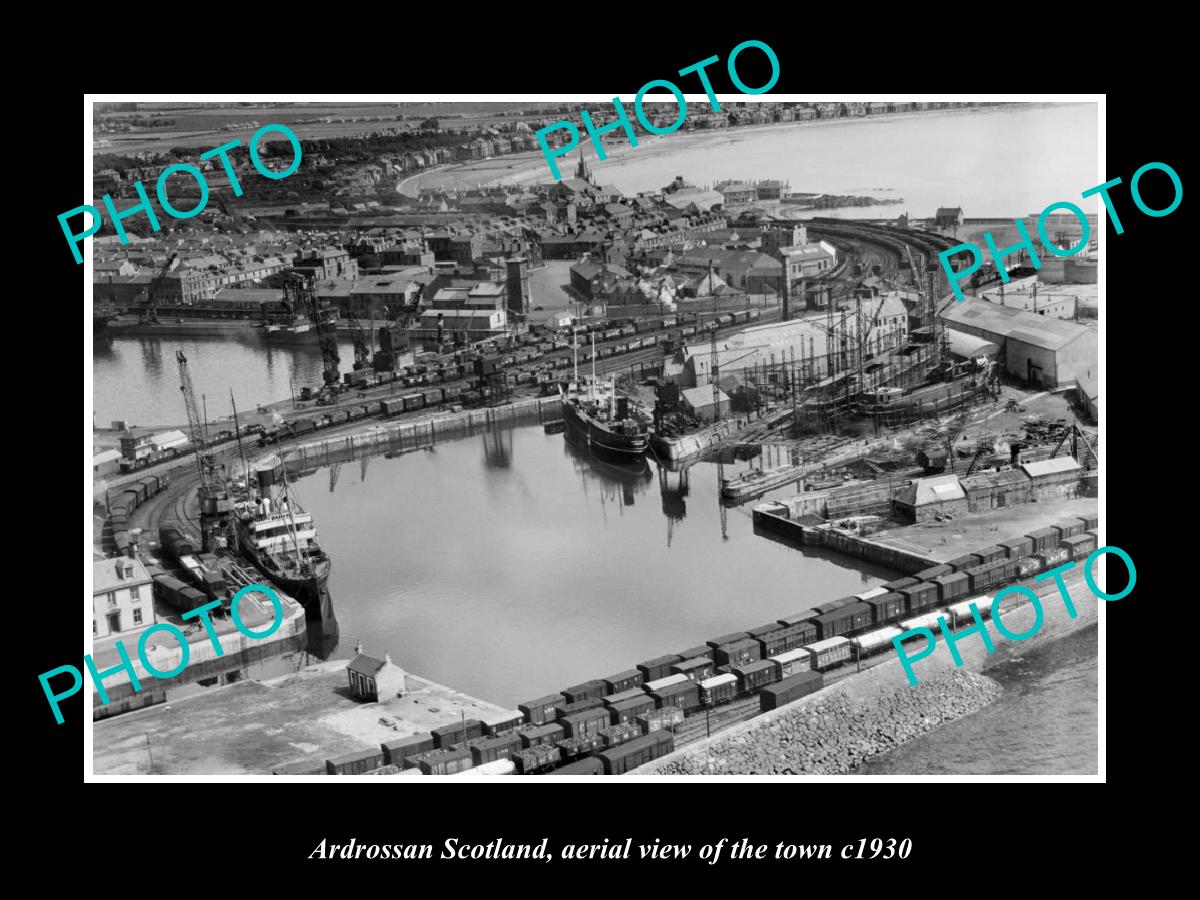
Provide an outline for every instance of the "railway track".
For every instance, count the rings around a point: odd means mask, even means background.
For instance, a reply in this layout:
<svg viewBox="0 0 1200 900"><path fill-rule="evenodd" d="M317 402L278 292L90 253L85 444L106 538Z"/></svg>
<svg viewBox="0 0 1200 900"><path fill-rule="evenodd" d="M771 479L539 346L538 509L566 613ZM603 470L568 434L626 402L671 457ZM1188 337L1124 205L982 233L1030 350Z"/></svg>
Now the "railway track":
<svg viewBox="0 0 1200 900"><path fill-rule="evenodd" d="M675 747L680 748L707 738L710 727L713 734L754 718L760 711L760 701L756 693L748 698L743 698L710 710L707 719L703 710L696 710L679 725L675 733Z"/></svg>

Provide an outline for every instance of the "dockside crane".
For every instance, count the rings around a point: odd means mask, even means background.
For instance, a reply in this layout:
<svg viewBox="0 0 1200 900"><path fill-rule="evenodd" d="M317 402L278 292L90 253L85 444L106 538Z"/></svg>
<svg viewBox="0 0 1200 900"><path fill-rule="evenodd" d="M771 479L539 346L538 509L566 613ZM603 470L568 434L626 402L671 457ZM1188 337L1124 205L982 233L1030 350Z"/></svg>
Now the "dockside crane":
<svg viewBox="0 0 1200 900"><path fill-rule="evenodd" d="M295 273L289 273L284 282L285 297L293 308L303 310L316 330L323 363L323 387L321 392L325 395L335 394L338 388L340 359L337 343L337 310L321 308L312 279Z"/></svg>
<svg viewBox="0 0 1200 900"><path fill-rule="evenodd" d="M168 257L163 266L158 270L148 286L142 291L141 310L141 319L143 323L148 323L158 324L157 305L157 293L165 277L171 270L172 266L179 253L173 252Z"/></svg>
<svg viewBox="0 0 1200 900"><path fill-rule="evenodd" d="M225 527L234 507L226 485L217 474L214 457L208 452L187 359L181 349L175 353L180 374L180 385L185 404L190 434L195 450L196 468L200 483L198 491L202 545L205 552L213 550L213 533Z"/></svg>

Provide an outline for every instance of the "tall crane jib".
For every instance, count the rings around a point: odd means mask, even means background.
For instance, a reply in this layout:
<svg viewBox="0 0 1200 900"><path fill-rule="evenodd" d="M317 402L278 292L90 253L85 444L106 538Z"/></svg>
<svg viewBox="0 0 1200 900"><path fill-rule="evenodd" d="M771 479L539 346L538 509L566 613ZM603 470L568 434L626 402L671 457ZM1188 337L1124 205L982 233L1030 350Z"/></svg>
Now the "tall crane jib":
<svg viewBox="0 0 1200 900"><path fill-rule="evenodd" d="M201 530L203 538L203 549L212 550L212 534L232 512L233 504L223 480L217 474L214 459L208 452L187 359L182 350L177 350L176 356L180 374L180 387L184 399L190 436L195 448L196 467L200 483L198 494L201 517Z"/></svg>
<svg viewBox="0 0 1200 900"><path fill-rule="evenodd" d="M285 294L295 307L303 310L315 328L322 357L324 386L329 389L336 389L340 379L340 358L337 342L337 311L332 308L321 308L312 279L296 275L285 284Z"/></svg>
<svg viewBox="0 0 1200 900"><path fill-rule="evenodd" d="M158 294L164 280L169 273L178 255L172 252L141 294L142 309L141 313L142 321L157 324L158 320L157 308Z"/></svg>

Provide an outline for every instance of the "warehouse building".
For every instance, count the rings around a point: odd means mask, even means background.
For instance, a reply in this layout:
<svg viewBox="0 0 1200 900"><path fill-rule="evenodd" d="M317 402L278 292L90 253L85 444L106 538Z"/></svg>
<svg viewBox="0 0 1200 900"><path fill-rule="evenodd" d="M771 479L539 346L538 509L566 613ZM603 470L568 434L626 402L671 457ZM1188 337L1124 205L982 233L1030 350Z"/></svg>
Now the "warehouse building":
<svg viewBox="0 0 1200 900"><path fill-rule="evenodd" d="M1098 422L1098 402L1099 398L1098 379L1097 375L1091 371L1077 378L1076 385L1077 400L1081 408L1085 410L1092 422Z"/></svg>
<svg viewBox="0 0 1200 900"><path fill-rule="evenodd" d="M1052 388L1071 386L1080 377L1098 368L1098 343L1096 330L1067 321L1045 317L1027 311L994 305L976 298L947 310L943 316L948 329L972 335L994 343L999 347L998 362L1007 373L1031 385Z"/></svg>
<svg viewBox="0 0 1200 900"><path fill-rule="evenodd" d="M685 389L681 393L681 404L684 410L698 420L707 423L712 422L719 418L727 418L731 410L731 402L729 396L719 389L714 392L713 387L707 385Z"/></svg>
<svg viewBox="0 0 1200 900"><path fill-rule="evenodd" d="M967 513L969 509L968 498L956 475L950 474L916 479L899 492L894 501L895 514L904 522L920 524Z"/></svg>

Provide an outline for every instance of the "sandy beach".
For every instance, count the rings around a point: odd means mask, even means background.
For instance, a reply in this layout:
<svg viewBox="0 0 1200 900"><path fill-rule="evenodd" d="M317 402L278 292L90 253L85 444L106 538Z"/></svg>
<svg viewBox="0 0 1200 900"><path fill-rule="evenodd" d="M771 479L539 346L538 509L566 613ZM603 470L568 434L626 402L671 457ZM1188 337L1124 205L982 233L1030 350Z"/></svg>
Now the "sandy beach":
<svg viewBox="0 0 1200 900"><path fill-rule="evenodd" d="M605 141L606 160L622 160L635 152L641 159L660 158L668 154L681 154L701 146L710 147L735 144L752 136L801 128L810 129L859 124L863 125L903 120L957 117L968 115L980 116L1009 111L1010 107L992 107L983 109L934 110L916 113L897 113L854 118L820 119L697 131L656 136L639 133L636 148L624 142L612 145ZM407 178L400 185L400 191L410 196L416 193L415 185L425 188L463 189L501 184L522 185L554 181L542 151L527 152L437 168ZM599 182L605 183L602 167L597 168L598 158L583 129L579 146L558 160L562 174L568 178L578 159L581 147ZM1042 108L1065 104L1031 103L1024 106ZM814 191L821 186L809 186Z"/></svg>

